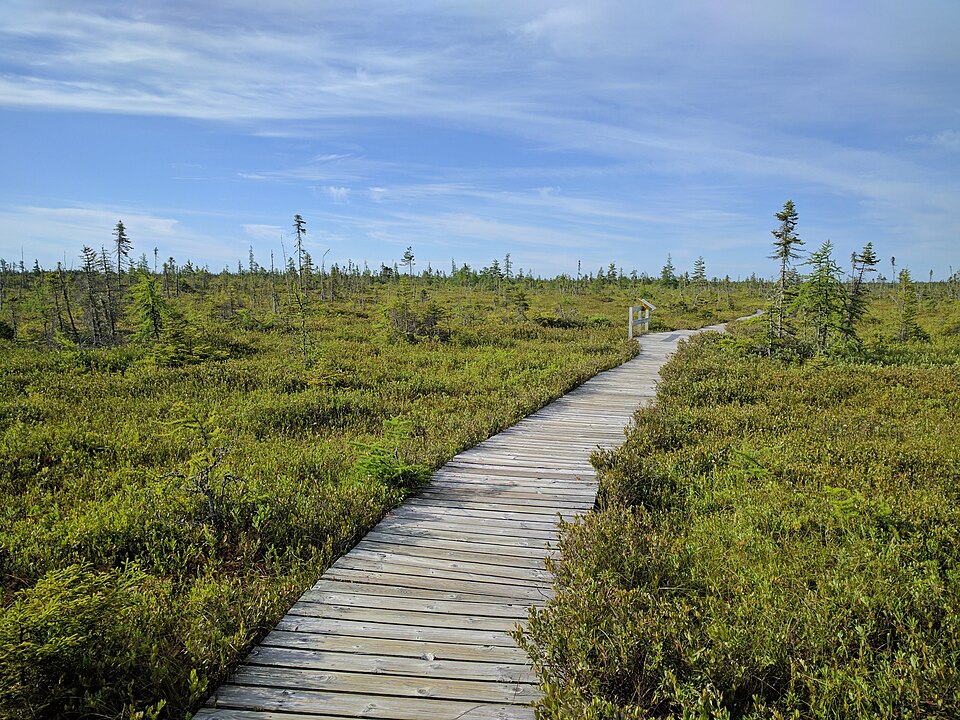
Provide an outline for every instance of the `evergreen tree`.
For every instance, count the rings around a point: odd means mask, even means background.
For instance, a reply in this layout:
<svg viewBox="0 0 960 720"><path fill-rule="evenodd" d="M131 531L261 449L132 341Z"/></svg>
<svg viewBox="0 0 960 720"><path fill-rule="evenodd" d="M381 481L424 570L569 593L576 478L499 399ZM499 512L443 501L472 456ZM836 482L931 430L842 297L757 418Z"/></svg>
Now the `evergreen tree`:
<svg viewBox="0 0 960 720"><path fill-rule="evenodd" d="M108 321L100 289L100 281L101 277L98 270L98 259L96 251L85 245L81 251L82 262L81 271L85 288L84 301L82 306L91 335L91 339L94 346L100 346L104 340L104 328Z"/></svg>
<svg viewBox="0 0 960 720"><path fill-rule="evenodd" d="M130 251L132 248L132 243L126 233L125 227L122 220L117 222L113 233L116 247L117 265L117 286L118 294L122 292L121 279L123 258L129 258Z"/></svg>
<svg viewBox="0 0 960 720"><path fill-rule="evenodd" d="M694 271L691 277L691 281L694 288L694 303L698 307L701 301L701 297L707 285L707 279L706 275L705 262L701 255L694 261Z"/></svg>
<svg viewBox="0 0 960 720"><path fill-rule="evenodd" d="M495 282L496 290L499 292L501 288L501 282L503 278L503 274L498 260L494 259L491 264L491 266L484 272Z"/></svg>
<svg viewBox="0 0 960 720"><path fill-rule="evenodd" d="M100 260L101 268L104 276L105 298L104 307L107 320L107 326L109 330L109 337L111 341L115 338L117 329L118 313L118 299L113 296L109 279L109 275L111 271L108 254L104 246L101 246Z"/></svg>
<svg viewBox="0 0 960 720"><path fill-rule="evenodd" d="M62 265L62 263L58 262L56 272L57 286L64 303L64 307L69 323L72 335L73 342L79 342L80 338L79 334L72 310L72 305L67 281L67 277Z"/></svg>
<svg viewBox="0 0 960 720"><path fill-rule="evenodd" d="M789 274L791 260L800 257L795 248L804 243L796 233L796 227L798 216L792 200L788 200L784 205L783 210L775 215L780 224L778 228L770 232L775 236L774 247L774 253L769 257L780 261L780 272L774 300L774 308L773 319L777 339L782 341L784 334L784 313L790 293Z"/></svg>
<svg viewBox="0 0 960 720"><path fill-rule="evenodd" d="M293 227L295 231L296 240L295 241L295 246L297 254L296 265L296 270L298 278L300 292L304 293L304 280L302 270L304 251L304 237L306 232L304 219L299 214L295 214Z"/></svg>
<svg viewBox="0 0 960 720"><path fill-rule="evenodd" d="M408 274L411 278L413 275L413 268L415 264L415 256L412 250L412 246L408 246L404 252L401 259L402 264L406 265L408 269Z"/></svg>
<svg viewBox="0 0 960 720"><path fill-rule="evenodd" d="M660 276L660 284L666 287L676 288L678 284L678 281L675 268L672 262L672 258L670 254L668 254L667 262L662 268Z"/></svg>
<svg viewBox="0 0 960 720"><path fill-rule="evenodd" d="M155 341L160 339L163 326L163 319L166 309L165 303L156 276L146 272L139 272L137 280L131 289L133 300L133 307L137 322L140 336L145 339L151 338Z"/></svg>
<svg viewBox="0 0 960 720"><path fill-rule="evenodd" d="M875 267L880 262L873 250L872 243L868 242L864 247L861 253L853 253L851 257L851 272L846 312L844 322L844 330L849 338L856 340L855 327L856 322L862 317L866 309L866 294L863 283L866 274L876 272Z"/></svg>
<svg viewBox="0 0 960 720"><path fill-rule="evenodd" d="M910 271L906 268L900 271L898 278L899 282L894 296L894 300L898 313L898 327L896 337L899 341L918 340L928 340L929 337L918 324L917 319L919 311L919 300L916 287L911 277Z"/></svg>
<svg viewBox="0 0 960 720"><path fill-rule="evenodd" d="M706 277L705 262L702 256L699 256L694 263L694 271L691 279L694 285L702 286L706 285L707 279Z"/></svg>
<svg viewBox="0 0 960 720"><path fill-rule="evenodd" d="M804 264L811 267L811 272L805 278L800 286L793 305L812 329L812 352L824 355L828 349L830 338L844 332L844 314L848 303L847 292L841 280L841 269L832 257L833 245L828 239Z"/></svg>

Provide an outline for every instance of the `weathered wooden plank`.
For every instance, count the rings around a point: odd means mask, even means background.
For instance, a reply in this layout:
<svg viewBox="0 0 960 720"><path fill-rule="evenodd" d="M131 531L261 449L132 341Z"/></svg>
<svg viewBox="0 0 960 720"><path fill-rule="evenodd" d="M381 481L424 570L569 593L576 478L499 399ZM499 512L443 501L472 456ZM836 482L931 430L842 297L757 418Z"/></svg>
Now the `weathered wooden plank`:
<svg viewBox="0 0 960 720"><path fill-rule="evenodd" d="M483 547L460 542L459 547L450 547L451 542L442 547L399 541L390 542L384 540L381 535L380 539L367 537L357 545L358 549L374 552L413 555L417 557L502 565L506 564L514 568L528 568L542 571L544 567L544 555L530 558L510 556L499 553L485 552Z"/></svg>
<svg viewBox="0 0 960 720"><path fill-rule="evenodd" d="M452 579L413 575L398 573L337 567L331 567L326 574L333 579L353 580L375 584L393 585L401 587L450 590L466 594L470 593L488 597L500 597L518 601L542 602L553 595L552 588L548 587L505 584L486 580L476 580L464 577Z"/></svg>
<svg viewBox="0 0 960 720"><path fill-rule="evenodd" d="M303 603L357 607L390 610L400 610L480 617L510 618L515 620L526 619L530 605L522 603L469 601L411 597L405 596L393 597L378 595L354 594L345 588L338 591L320 590L312 589L305 592L294 608Z"/></svg>
<svg viewBox="0 0 960 720"><path fill-rule="evenodd" d="M333 693L317 691L251 687L225 684L214 693L210 700L210 707L236 709L255 708L270 712L299 713L309 715L375 718L385 720L408 720L413 717L422 720L507 720L513 718L533 719L534 715L530 708L506 705L420 698L381 697L348 693ZM226 717L205 714L203 717Z"/></svg>
<svg viewBox="0 0 960 720"><path fill-rule="evenodd" d="M494 467L517 468L539 468L544 462L544 457L542 453L532 451L527 453L517 452L501 452L485 451L481 454L470 457L477 464L490 465ZM561 469L569 469L572 475L578 476L584 473L590 473L594 471L588 460L566 463L551 458L550 462L554 470Z"/></svg>
<svg viewBox="0 0 960 720"><path fill-rule="evenodd" d="M511 648L515 646L514 641L504 632L438 627L427 627L378 622L323 619L292 615L287 615L277 624L276 629L290 632L339 635L344 636L401 640L469 645L497 646Z"/></svg>
<svg viewBox="0 0 960 720"><path fill-rule="evenodd" d="M595 490L597 484L596 473L582 473L573 480L569 481L544 476L533 468L528 469L516 468L511 471L499 470L486 466L476 465L467 467L441 469L434 474L434 482L441 484L445 482L476 483L489 483L494 487L504 486L522 488L531 492L540 492L549 496L557 496L560 500L565 496L581 497Z"/></svg>
<svg viewBox="0 0 960 720"><path fill-rule="evenodd" d="M515 463L506 465L494 462L490 462L482 457L480 453L472 453L468 455L464 453L444 465L449 469L454 470L461 468L468 469L475 469L479 468L486 472L496 473L498 471L514 471L520 468L536 473L536 477L547 480L551 479L573 481L583 473L578 470L551 466L547 468L544 467L545 461L542 457L539 464L522 465Z"/></svg>
<svg viewBox="0 0 960 720"><path fill-rule="evenodd" d="M428 489L418 493L415 499L417 505L428 507L441 507L465 509L474 512L488 511L521 516L530 516L530 520L544 518L554 522L557 515L571 516L580 513L586 508L592 507L593 501L588 504L586 500L575 502L563 502L541 498L523 499L513 498L506 494L492 495L483 495L479 493L453 489L435 490Z"/></svg>
<svg viewBox="0 0 960 720"><path fill-rule="evenodd" d="M503 585L517 585L523 587L548 587L551 582L549 575L544 571L530 569L446 561L434 558L417 558L413 556L391 555L359 551L351 553L338 560L333 567L345 570L356 570L370 572L391 572L395 574L410 574L418 577L481 582L492 582Z"/></svg>
<svg viewBox="0 0 960 720"><path fill-rule="evenodd" d="M477 484L472 487L460 485L434 483L419 491L417 497L447 502L488 503L495 506L533 507L537 513L556 508L576 511L585 507L592 507L594 501L592 493L585 493L580 497L549 495L542 491L537 492L506 487L497 488Z"/></svg>
<svg viewBox="0 0 960 720"><path fill-rule="evenodd" d="M238 670L229 682L235 685L286 688L296 690L315 690L336 693L360 693L401 697L428 698L490 703L527 703L537 698L532 685L513 681L499 682L474 681L470 680L403 676L382 674L376 677L363 673L336 671L317 672L310 669L285 667L281 669L262 665L245 665Z"/></svg>
<svg viewBox="0 0 960 720"><path fill-rule="evenodd" d="M458 614L451 614L440 612L404 610L393 608L368 608L305 602L301 600L291 607L286 617L291 620L295 617L325 618L363 622L370 622L443 628L473 630L480 630L505 633L514 629L520 620L516 618Z"/></svg>
<svg viewBox="0 0 960 720"><path fill-rule="evenodd" d="M473 531L469 528L459 531L451 527L449 523L420 521L414 522L409 520L402 523L382 523L378 526L381 532L430 539L449 539L507 548L540 552L547 552L549 544L556 542L556 536L546 537L541 536L535 537L498 533L492 534L483 530ZM504 550L504 554L509 554L509 550Z"/></svg>
<svg viewBox="0 0 960 720"><path fill-rule="evenodd" d="M193 720L334 720L352 720L359 716L350 717L342 715L333 715L327 714L321 715L314 713L308 715L300 713L274 712L261 709L223 708L203 707L193 716Z"/></svg>
<svg viewBox="0 0 960 720"><path fill-rule="evenodd" d="M528 661L526 655L516 647L493 645L476 645L431 641L325 634L273 630L261 642L262 647L279 647L295 649L421 659L430 660L449 660L506 664L523 664Z"/></svg>
<svg viewBox="0 0 960 720"><path fill-rule="evenodd" d="M432 534L427 531L419 531L405 532L401 529L371 531L363 540L388 544L400 543L419 551L424 548L446 549L497 555L506 559L522 559L539 562L552 553L546 544L534 547L526 547L510 544L499 544L484 542L484 536L473 537L450 531L442 535Z"/></svg>
<svg viewBox="0 0 960 720"><path fill-rule="evenodd" d="M461 539L465 541L500 547L533 550L543 553L556 544L557 540L556 532L551 533L526 530L512 530L505 528L488 528L474 523L464 524L462 532L458 533L457 529L449 522L436 519L409 520L384 528L383 532L402 535L441 539ZM510 556L505 551L504 556Z"/></svg>
<svg viewBox="0 0 960 720"><path fill-rule="evenodd" d="M578 487L566 489L547 486L535 478L511 477L476 474L460 474L455 476L445 475L436 479L428 488L434 488L440 491L449 489L467 492L488 492L492 494L529 494L546 499L554 498L571 503L589 503L594 499L598 485L596 479L585 481Z"/></svg>
<svg viewBox="0 0 960 720"><path fill-rule="evenodd" d="M479 508L466 508L456 503L446 503L425 498L419 502L413 502L399 509L398 516L402 517L407 515L422 516L426 515L455 518L464 517L480 522L485 526L491 523L507 527L527 527L552 531L556 528L558 512L529 512L525 513Z"/></svg>
<svg viewBox="0 0 960 720"><path fill-rule="evenodd" d="M536 683L536 676L528 665L517 664L451 660L428 660L421 657L416 658L296 649L261 645L253 649L246 659L246 663L267 666L300 668L326 671L330 670L389 675L401 675L414 677L458 679L469 678L482 681L510 683Z"/></svg>
<svg viewBox="0 0 960 720"><path fill-rule="evenodd" d="M466 489L487 488L494 492L514 491L537 494L546 498L555 497L559 500L581 501L595 496L597 481L595 477L582 479L575 485L565 486L553 483L549 480L544 480L533 475L515 474L511 475L487 473L480 471L449 473L441 471L434 475L434 480L426 487L443 488L449 487Z"/></svg>
<svg viewBox="0 0 960 720"><path fill-rule="evenodd" d="M438 473L479 473L493 475L504 475L510 477L525 479L534 478L559 489L567 487L574 489L581 488L585 476L589 477L593 472L592 466L589 472L571 470L563 473L558 472L553 468L545 469L542 459L540 464L522 467L512 466L504 466L491 462L451 462L443 466Z"/></svg>
<svg viewBox="0 0 960 720"><path fill-rule="evenodd" d="M406 505L398 508L391 514L398 519L410 518L417 519L442 519L459 525L461 518L487 528L504 528L512 530L527 530L555 534L556 519L548 516L541 517L513 516L509 515L497 517L497 513L484 513L479 511L475 513L465 512L455 508L447 508L423 504Z"/></svg>
<svg viewBox="0 0 960 720"><path fill-rule="evenodd" d="M519 544L526 544L533 546L541 546L546 542L556 540L556 530L534 529L518 524L514 526L467 522L468 518L462 518L463 522L452 523L449 519L444 520L436 515L424 514L419 516L409 513L402 517L395 511L380 523L385 528L420 528L442 530L454 530L462 528L463 532L490 538L491 543L500 541L500 539L512 539Z"/></svg>
<svg viewBox="0 0 960 720"><path fill-rule="evenodd" d="M517 578L524 584L534 583L538 581L548 585L553 579L543 567L519 566L512 564L480 562L469 560L431 557L413 553L409 550L393 551L379 551L358 546L349 555L357 561L362 561L366 564L400 566L418 568L423 568L425 572L446 571L477 576L502 578L503 583ZM356 567L358 566L344 563L341 567Z"/></svg>

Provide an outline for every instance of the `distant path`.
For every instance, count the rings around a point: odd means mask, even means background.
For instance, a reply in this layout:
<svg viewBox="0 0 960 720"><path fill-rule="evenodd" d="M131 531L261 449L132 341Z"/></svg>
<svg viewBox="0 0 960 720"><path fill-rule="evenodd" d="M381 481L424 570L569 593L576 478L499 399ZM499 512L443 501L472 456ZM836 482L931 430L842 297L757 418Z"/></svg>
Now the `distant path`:
<svg viewBox="0 0 960 720"><path fill-rule="evenodd" d="M533 720L529 703L539 695L526 656L506 633L526 617L529 606L538 605L551 595L551 578L543 565L548 543L556 540L557 513L566 518L591 510L596 494L596 477L588 457L597 446L614 447L624 440L623 430L638 407L654 397L659 370L680 341L701 331L679 331L641 335L642 354L618 367L602 373L507 430L458 455L434 474L431 484L388 515L354 549L335 563L302 597L196 716L197 720L306 720L310 718L371 718L401 720Z"/></svg>

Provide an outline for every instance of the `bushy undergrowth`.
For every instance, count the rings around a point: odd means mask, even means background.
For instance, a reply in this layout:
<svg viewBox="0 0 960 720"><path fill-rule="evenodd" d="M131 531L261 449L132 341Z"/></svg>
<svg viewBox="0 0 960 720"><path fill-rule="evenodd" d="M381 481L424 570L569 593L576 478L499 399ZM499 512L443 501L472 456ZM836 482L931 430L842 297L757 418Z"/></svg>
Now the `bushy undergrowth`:
<svg viewBox="0 0 960 720"><path fill-rule="evenodd" d="M227 280L218 295L187 294L167 300L159 336L131 336L129 344L84 349L60 336L51 346L48 322L20 311L17 344L3 340L0 367L0 718L183 717L318 575L382 517L429 470L637 350L623 339L626 294L561 297L553 291L527 290L527 318L492 292L433 290L427 308L441 330L421 333L426 324L394 327L396 297L379 306L375 297L324 303L315 298L270 312L267 291L245 298L240 279ZM536 322L537 317L566 317L558 326ZM733 317L740 305L710 311ZM406 306L420 319L419 298Z"/></svg>
<svg viewBox="0 0 960 720"><path fill-rule="evenodd" d="M623 449L595 455L601 485L597 511L562 528L556 572L557 597L532 616L522 641L533 660L545 691L538 718L736 717L741 718L960 717L960 477L960 371L957 336L937 333L932 343L889 343L880 320L859 357L791 364L755 357L741 338L707 335L690 342L664 370L656 407L639 411Z"/></svg>

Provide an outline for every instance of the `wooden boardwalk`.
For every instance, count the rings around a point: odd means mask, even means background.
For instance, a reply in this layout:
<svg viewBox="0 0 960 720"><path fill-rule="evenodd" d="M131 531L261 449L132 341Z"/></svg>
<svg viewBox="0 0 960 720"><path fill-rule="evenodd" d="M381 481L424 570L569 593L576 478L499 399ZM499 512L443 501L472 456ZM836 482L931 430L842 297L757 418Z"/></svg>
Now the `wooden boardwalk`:
<svg viewBox="0 0 960 720"><path fill-rule="evenodd" d="M433 476L431 484L388 515L354 549L331 566L195 716L196 720L306 720L310 718L370 718L400 720L482 720L533 719L530 702L537 697L536 681L527 660L507 632L525 619L530 605L538 605L551 595L551 578L542 563L556 537L557 515L568 518L593 508L597 479L588 459L593 448L619 445L634 411L653 396L660 368L680 340L694 331L643 335L640 356L601 374L507 430L456 456Z"/></svg>

